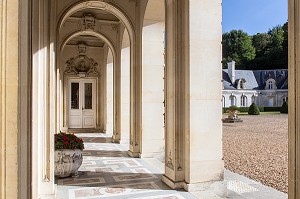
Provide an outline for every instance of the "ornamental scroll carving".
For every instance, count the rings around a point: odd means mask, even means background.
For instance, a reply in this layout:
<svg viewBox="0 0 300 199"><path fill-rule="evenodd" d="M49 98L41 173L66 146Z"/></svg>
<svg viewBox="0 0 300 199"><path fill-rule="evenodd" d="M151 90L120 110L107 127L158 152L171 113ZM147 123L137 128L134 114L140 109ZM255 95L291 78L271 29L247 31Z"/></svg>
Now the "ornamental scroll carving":
<svg viewBox="0 0 300 199"><path fill-rule="evenodd" d="M73 75L77 75L81 77L92 76L96 76L99 74L97 70L98 63L93 59L86 56L86 45L82 42L78 44L78 51L79 55L75 57L70 58L66 63L66 69L64 73L64 74Z"/></svg>

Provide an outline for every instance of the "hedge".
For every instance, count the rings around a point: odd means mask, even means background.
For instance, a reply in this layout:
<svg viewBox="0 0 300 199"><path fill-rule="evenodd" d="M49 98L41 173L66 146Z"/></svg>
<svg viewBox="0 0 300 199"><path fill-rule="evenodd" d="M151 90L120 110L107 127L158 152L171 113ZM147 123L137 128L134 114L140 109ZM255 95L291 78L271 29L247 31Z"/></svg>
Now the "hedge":
<svg viewBox="0 0 300 199"><path fill-rule="evenodd" d="M260 106L258 107L260 112L280 112L281 107L262 107ZM242 112L247 112L248 114L249 107L239 107L239 111ZM223 108L223 113L226 113L227 109L228 110L227 106L226 108Z"/></svg>

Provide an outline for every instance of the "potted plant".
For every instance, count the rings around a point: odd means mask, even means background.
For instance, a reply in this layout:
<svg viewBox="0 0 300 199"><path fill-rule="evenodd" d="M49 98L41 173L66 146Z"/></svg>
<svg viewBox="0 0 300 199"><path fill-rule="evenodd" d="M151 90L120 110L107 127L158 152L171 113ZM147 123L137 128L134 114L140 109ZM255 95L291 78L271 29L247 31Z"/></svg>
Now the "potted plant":
<svg viewBox="0 0 300 199"><path fill-rule="evenodd" d="M67 133L60 132L60 133L55 134L54 141L55 139L55 151L54 155L55 161L54 160L55 166L55 176L62 177L67 177L71 175L73 176L71 177L78 177L78 168L81 166L83 158L82 157L82 151L84 148L84 144L82 138L78 138L76 135Z"/></svg>
<svg viewBox="0 0 300 199"><path fill-rule="evenodd" d="M239 108L236 106L230 106L227 111L228 115L229 114L228 118L230 119L234 119L233 120L238 118L237 115L239 112Z"/></svg>

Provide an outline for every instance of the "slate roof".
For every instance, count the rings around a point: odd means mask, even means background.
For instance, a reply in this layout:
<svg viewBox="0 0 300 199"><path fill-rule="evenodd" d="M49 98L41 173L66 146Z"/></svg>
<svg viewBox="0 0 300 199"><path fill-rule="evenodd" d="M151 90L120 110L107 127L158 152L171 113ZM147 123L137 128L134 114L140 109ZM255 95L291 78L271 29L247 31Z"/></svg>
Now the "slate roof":
<svg viewBox="0 0 300 199"><path fill-rule="evenodd" d="M288 89L288 70L286 69L276 69L274 70L253 70L255 71L249 70L235 70L235 80L242 79L242 78L246 80L245 87L246 85L246 90L264 90L266 85L266 79L267 81L270 77L276 80L276 83L277 89ZM229 77L228 73L228 69L223 69L222 73L223 75L223 80L224 90L232 90L236 89L236 87L235 83L232 83Z"/></svg>

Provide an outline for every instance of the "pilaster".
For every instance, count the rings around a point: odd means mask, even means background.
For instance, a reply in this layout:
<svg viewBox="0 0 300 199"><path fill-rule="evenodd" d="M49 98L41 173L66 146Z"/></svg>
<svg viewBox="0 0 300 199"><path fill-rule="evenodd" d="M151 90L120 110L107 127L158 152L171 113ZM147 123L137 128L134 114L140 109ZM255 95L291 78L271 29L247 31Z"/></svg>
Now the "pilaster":
<svg viewBox="0 0 300 199"><path fill-rule="evenodd" d="M188 13L187 9L188 4L187 0L180 1L172 0L166 0L166 57L165 80L165 127L166 134L165 155L165 175L162 177L164 182L174 189L183 188L185 178L184 173L184 136L187 134L189 117L188 116L189 110L188 105L189 97L188 82L189 78L188 45L189 47L187 22L188 18Z"/></svg>
<svg viewBox="0 0 300 199"><path fill-rule="evenodd" d="M19 153L18 148L19 143L18 136L18 123L19 115L18 104L19 92L18 88L19 84L18 82L19 70L19 29L18 27L19 23L19 0L2 0L0 3L0 74L0 120L1 120L0 127L1 128L0 135L0 198L6 199L11 198L17 198L19 193L18 186L18 165L19 167L18 158Z"/></svg>
<svg viewBox="0 0 300 199"><path fill-rule="evenodd" d="M299 33L300 29L300 4L299 0L289 0L289 16L288 20L289 26L289 31L288 35L289 41L288 45L289 49L289 53L288 57L289 61L288 71L289 83L288 99L289 116L288 120L289 126L289 131L288 135L289 141L289 148L288 152L289 158L289 167L288 196L289 199L296 199L300 197L300 133L300 86L299 88L300 82L300 37Z"/></svg>
<svg viewBox="0 0 300 199"><path fill-rule="evenodd" d="M120 143L121 135L121 48L119 47L117 47L116 57L114 59L113 78L113 93L114 91L113 98L113 142L118 143Z"/></svg>

